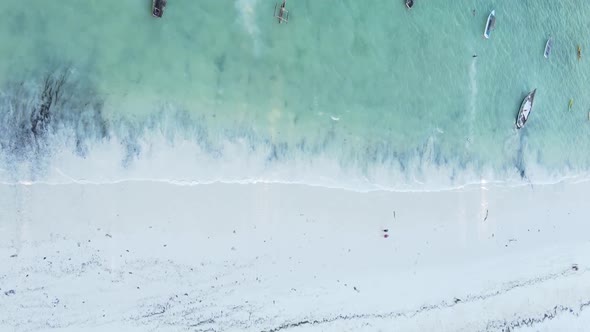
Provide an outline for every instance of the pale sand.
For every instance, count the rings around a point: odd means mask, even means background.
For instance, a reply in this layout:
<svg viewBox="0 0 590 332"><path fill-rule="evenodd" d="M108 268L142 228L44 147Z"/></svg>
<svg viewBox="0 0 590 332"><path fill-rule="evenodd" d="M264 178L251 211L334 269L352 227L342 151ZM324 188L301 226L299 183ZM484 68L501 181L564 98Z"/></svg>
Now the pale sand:
<svg viewBox="0 0 590 332"><path fill-rule="evenodd" d="M585 194L590 192L590 183L566 184L513 188L480 188L430 193L356 192L299 185L259 184L252 185L222 184L184 186L145 182L129 182L105 185L0 185L0 331L37 331L59 327L59 331L248 331L275 330L316 331L430 331L495 331L530 324L529 331L581 331L590 324L590 210ZM383 229L389 229L390 238L383 238Z"/></svg>

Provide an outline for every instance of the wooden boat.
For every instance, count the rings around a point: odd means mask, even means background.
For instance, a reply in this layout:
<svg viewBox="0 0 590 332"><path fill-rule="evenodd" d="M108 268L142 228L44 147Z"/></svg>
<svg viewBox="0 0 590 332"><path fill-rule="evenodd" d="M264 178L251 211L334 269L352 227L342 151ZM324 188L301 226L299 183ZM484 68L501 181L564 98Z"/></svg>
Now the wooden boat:
<svg viewBox="0 0 590 332"><path fill-rule="evenodd" d="M496 21L495 14L495 10L492 10L488 17L485 28L484 32L484 36L487 40L490 36L491 32L495 27L495 19Z"/></svg>
<svg viewBox="0 0 590 332"><path fill-rule="evenodd" d="M516 121L516 127L517 129L521 129L525 124L532 110L536 89L535 89L527 95L524 99L519 110Z"/></svg>
<svg viewBox="0 0 590 332"><path fill-rule="evenodd" d="M164 12L165 7L167 3L167 0L152 0L152 14L154 17L161 18Z"/></svg>
<svg viewBox="0 0 590 332"><path fill-rule="evenodd" d="M277 11L278 2L275 6L274 15L275 18L277 18L279 23L283 22L288 23L289 12L286 8L286 0L283 0L282 4L279 6Z"/></svg>
<svg viewBox="0 0 590 332"><path fill-rule="evenodd" d="M405 4L408 9L411 9L412 8L414 4L414 0L405 0Z"/></svg>
<svg viewBox="0 0 590 332"><path fill-rule="evenodd" d="M581 48L579 44L577 47L577 56L578 60L580 60L582 55L581 54Z"/></svg>
<svg viewBox="0 0 590 332"><path fill-rule="evenodd" d="M544 54L544 57L547 58L548 58L551 53L553 45L553 38L551 37L550 36L546 43Z"/></svg>

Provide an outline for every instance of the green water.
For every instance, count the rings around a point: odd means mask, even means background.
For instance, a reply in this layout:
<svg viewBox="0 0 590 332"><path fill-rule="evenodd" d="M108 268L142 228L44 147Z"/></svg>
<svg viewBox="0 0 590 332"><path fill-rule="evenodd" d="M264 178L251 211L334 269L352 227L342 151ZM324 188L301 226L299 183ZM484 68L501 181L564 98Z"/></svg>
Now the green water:
<svg viewBox="0 0 590 332"><path fill-rule="evenodd" d="M162 20L150 16L151 0L59 1L29 0L4 3L8 17L0 23L1 47L0 75L6 86L22 80L34 80L44 72L68 66L78 79L93 85L105 101L104 113L109 120L127 119L141 127L145 118L161 112L185 111L206 130L210 141L233 137L247 137L252 145L272 143L282 147L282 159L328 157L342 165L367 171L374 165L397 172L428 165L448 169L449 177L467 169L479 173L490 169L497 179L531 166L559 176L585 173L590 165L590 154L584 152L590 143L590 97L587 93L590 69L590 5L583 1L418 1L409 12L400 0L359 1L289 0L290 23L278 24L273 18L273 0L211 1L170 0ZM524 130L516 133L513 122L523 97L537 87L534 110ZM481 37L490 10L496 9L497 23L489 41ZM550 34L556 39L550 59L543 58L544 44ZM576 58L576 45L582 46L582 60ZM574 99L574 107L568 111L569 98Z"/></svg>

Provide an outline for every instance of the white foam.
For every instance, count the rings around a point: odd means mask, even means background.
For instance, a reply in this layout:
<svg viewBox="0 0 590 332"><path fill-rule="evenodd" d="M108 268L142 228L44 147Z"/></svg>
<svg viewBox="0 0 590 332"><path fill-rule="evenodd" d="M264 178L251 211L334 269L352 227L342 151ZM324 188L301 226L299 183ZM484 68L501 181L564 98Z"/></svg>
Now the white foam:
<svg viewBox="0 0 590 332"><path fill-rule="evenodd" d="M170 139L165 132L157 132L139 142L141 153L126 166L122 162L126 157L126 148L117 137L93 145L85 159L69 151L65 146L67 140L63 140L61 149L56 147L60 152L52 158L46 171L42 176L29 177L28 164L20 165L16 175L9 172L0 175L1 183L30 185L38 183L49 184L73 184L100 185L127 182L161 182L184 186L218 183L250 184L265 183L301 184L363 192L378 191L425 192L480 189L482 185L509 187L567 182L579 182L588 180L588 174L568 176L548 173L542 166L527 165L528 182L520 179L516 170L500 173L488 167L478 171L474 164L460 169L453 165L438 165L435 159L435 140L432 136L422 154L413 156L404 161L404 167L395 163L378 163L359 165L358 161L349 165L343 165L333 157L324 154L314 155L300 151L296 153L290 150L276 160L269 160L270 147L258 146L253 150L250 142L245 139L222 142L221 154L211 154L194 141L180 138Z"/></svg>

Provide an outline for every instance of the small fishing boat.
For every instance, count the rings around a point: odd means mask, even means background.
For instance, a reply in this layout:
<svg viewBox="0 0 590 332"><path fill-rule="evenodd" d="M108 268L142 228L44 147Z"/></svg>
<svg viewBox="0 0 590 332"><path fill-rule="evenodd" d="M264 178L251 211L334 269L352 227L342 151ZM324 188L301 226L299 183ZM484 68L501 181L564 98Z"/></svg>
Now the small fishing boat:
<svg viewBox="0 0 590 332"><path fill-rule="evenodd" d="M278 19L278 23L282 23L283 22L288 23L289 13L287 9L286 8L286 1L288 0L283 0L283 1L279 8L278 2L275 6L274 14L274 18ZM278 11L277 9L278 6Z"/></svg>
<svg viewBox="0 0 590 332"><path fill-rule="evenodd" d="M579 44L577 47L577 56L578 60L580 60L582 55L581 52L581 48Z"/></svg>
<svg viewBox="0 0 590 332"><path fill-rule="evenodd" d="M545 49L544 52L544 57L547 58L550 56L552 50L553 44L553 37L550 36L546 43Z"/></svg>
<svg viewBox="0 0 590 332"><path fill-rule="evenodd" d="M167 0L152 0L152 15L157 18L161 18L163 14L165 6L166 6Z"/></svg>
<svg viewBox="0 0 590 332"><path fill-rule="evenodd" d="M484 36L487 40L490 36L491 32L495 27L495 21L496 19L495 14L495 10L492 10L488 17L485 28L484 32Z"/></svg>
<svg viewBox="0 0 590 332"><path fill-rule="evenodd" d="M414 4L414 0L405 0L405 4L408 9L411 9L412 8Z"/></svg>
<svg viewBox="0 0 590 332"><path fill-rule="evenodd" d="M536 89L535 89L527 95L524 99L519 110L516 121L516 127L517 129L521 129L525 124L532 110L534 98L535 97Z"/></svg>

